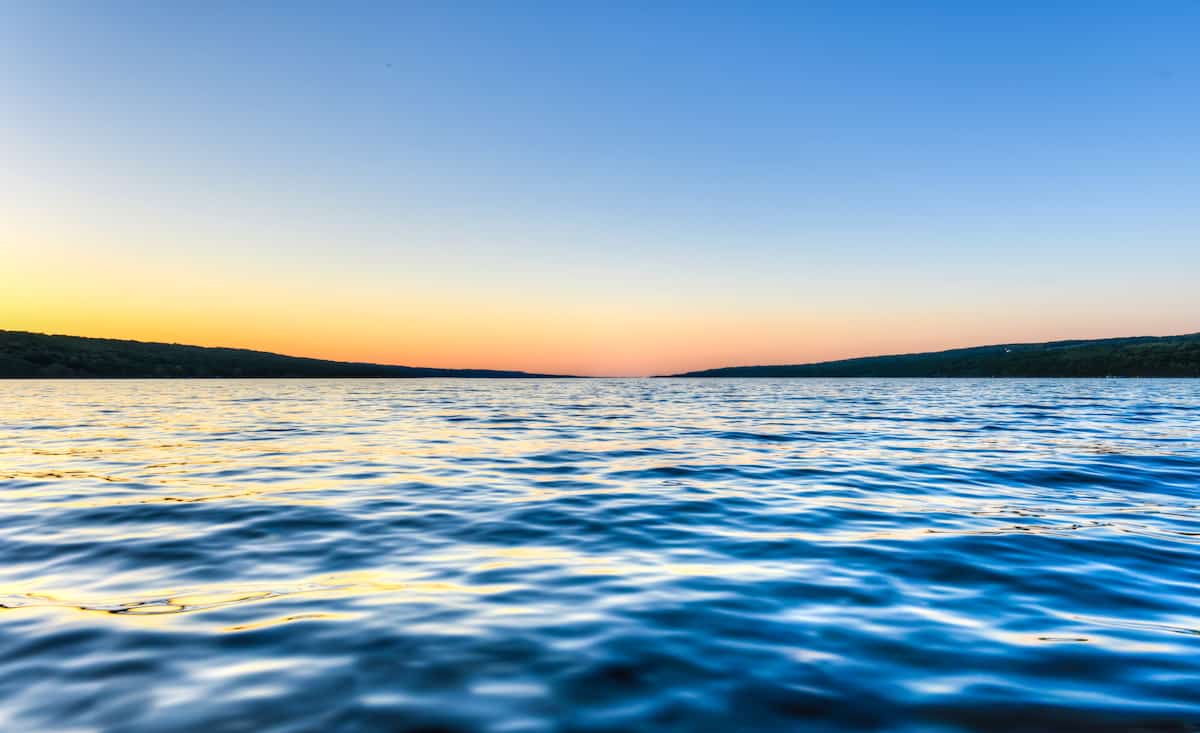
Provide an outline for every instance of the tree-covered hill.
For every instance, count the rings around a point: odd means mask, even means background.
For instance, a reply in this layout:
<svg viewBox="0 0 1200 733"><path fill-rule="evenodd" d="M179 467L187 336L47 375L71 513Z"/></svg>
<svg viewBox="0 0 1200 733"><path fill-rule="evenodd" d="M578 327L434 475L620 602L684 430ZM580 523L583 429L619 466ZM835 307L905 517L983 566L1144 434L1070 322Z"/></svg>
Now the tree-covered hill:
<svg viewBox="0 0 1200 733"><path fill-rule="evenodd" d="M521 372L474 369L442 369L330 361L240 349L200 347L175 344L43 334L0 330L0 378L96 377L117 378L148 377L537 377L552 376Z"/></svg>
<svg viewBox="0 0 1200 733"><path fill-rule="evenodd" d="M1200 333L1162 337L1136 337L984 346L923 353L867 357L799 365L749 366L719 368L673 375L683 377L1109 377L1200 377Z"/></svg>

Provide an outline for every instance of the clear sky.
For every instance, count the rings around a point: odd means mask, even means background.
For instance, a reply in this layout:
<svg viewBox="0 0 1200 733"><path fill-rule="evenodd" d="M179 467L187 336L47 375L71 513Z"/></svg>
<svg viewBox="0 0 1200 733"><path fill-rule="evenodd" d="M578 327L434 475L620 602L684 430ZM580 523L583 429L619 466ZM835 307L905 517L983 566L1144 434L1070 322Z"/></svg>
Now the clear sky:
<svg viewBox="0 0 1200 733"><path fill-rule="evenodd" d="M670 2L159 3L50 1L0 4L0 328L255 348L321 357L409 364L627 375L741 364L782 363L1012 341L1200 331L1200 2Z"/></svg>

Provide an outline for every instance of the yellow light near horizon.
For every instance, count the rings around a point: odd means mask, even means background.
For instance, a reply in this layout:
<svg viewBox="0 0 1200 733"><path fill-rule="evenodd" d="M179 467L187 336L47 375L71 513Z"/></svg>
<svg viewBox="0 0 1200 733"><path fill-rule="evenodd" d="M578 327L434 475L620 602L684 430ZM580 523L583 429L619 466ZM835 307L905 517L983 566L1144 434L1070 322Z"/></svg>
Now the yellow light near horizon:
<svg viewBox="0 0 1200 733"><path fill-rule="evenodd" d="M234 268L229 261L159 254L140 256L137 251L154 252L152 247L118 248L99 233L73 243L70 231L41 232L32 226L12 229L0 242L5 269L0 275L0 328L85 336L245 348L319 358L435 367L508 369L565 374L628 376L669 373L732 365L805 362L874 354L920 351L988 343L1113 335L1137 331L1137 324L1093 323L1076 313L1011 310L1000 320L973 313L949 311L937 304L878 312L841 307L813 313L801 304L769 309L754 303L704 301L697 306L655 297L598 302L596 296L571 298L557 291L529 292L515 288L503 296L462 283L451 289L423 279L419 273L393 283L366 275L336 278L310 271L275 272L259 263Z"/></svg>

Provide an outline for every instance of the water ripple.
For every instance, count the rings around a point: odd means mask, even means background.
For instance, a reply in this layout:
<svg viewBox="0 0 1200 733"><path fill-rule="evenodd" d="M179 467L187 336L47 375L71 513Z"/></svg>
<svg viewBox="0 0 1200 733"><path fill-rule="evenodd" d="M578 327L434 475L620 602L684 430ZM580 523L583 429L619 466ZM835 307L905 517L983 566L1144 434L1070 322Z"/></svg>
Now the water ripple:
<svg viewBox="0 0 1200 733"><path fill-rule="evenodd" d="M0 721L20 731L497 731L1200 731L1200 383L1162 380L580 380L129 381L0 383Z"/></svg>

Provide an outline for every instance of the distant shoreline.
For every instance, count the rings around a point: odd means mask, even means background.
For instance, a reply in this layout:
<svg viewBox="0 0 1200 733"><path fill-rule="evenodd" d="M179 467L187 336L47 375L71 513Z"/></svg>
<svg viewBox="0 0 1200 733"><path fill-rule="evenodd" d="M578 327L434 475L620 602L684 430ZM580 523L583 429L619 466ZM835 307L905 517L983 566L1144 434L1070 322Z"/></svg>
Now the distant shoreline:
<svg viewBox="0 0 1200 733"><path fill-rule="evenodd" d="M1077 380L1084 381L1107 380L1163 380L1198 379L1200 375L1168 376L937 376L827 376L798 375L780 376L729 376L725 375L703 376L681 374L676 375L628 376L549 375L512 376L508 377L480 376L270 376L135 376L123 377L101 376L0 376L0 382L88 382L111 381L154 381L159 382L182 381L306 381L426 380L436 379L476 381L492 379L507 381L590 380L694 380L698 381L733 380L767 381L772 380L819 380L823 379L854 380L925 381L930 380L999 381L1008 380Z"/></svg>
<svg viewBox="0 0 1200 733"><path fill-rule="evenodd" d="M865 357L807 364L728 367L667 375L676 378L967 378L1200 378L1200 332L1186 335L1159 337L1134 337L991 345L931 352Z"/></svg>
<svg viewBox="0 0 1200 733"><path fill-rule="evenodd" d="M450 369L335 361L292 356L253 350L109 339L0 330L0 378L44 379L173 379L270 378L274 379L333 378L476 378L530 379L571 378L567 375L555 375L506 370L478 369Z"/></svg>
<svg viewBox="0 0 1200 733"><path fill-rule="evenodd" d="M0 330L0 379L423 379L432 378L481 379L600 379L621 377L587 377L487 369L452 369L323 360L251 350ZM981 346L932 352L864 357L807 364L728 367L657 376L653 378L918 378L1019 379L1042 378L1200 378L1200 333L1161 337L1132 337Z"/></svg>

